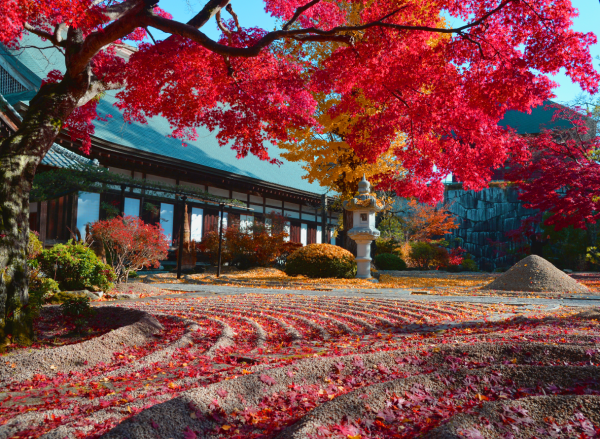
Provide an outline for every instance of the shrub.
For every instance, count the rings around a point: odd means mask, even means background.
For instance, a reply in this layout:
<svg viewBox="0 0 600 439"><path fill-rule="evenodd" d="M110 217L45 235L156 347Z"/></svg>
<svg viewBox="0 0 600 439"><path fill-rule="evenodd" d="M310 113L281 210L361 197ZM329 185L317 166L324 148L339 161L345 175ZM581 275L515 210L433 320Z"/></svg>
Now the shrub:
<svg viewBox="0 0 600 439"><path fill-rule="evenodd" d="M115 274L112 268L108 265L101 262L93 251L85 245L69 241L66 245L62 244L58 244L49 249L43 250L37 258L41 270L46 277L56 280L61 290L78 290L82 289L107 291L113 287L112 282L115 278Z"/></svg>
<svg viewBox="0 0 600 439"><path fill-rule="evenodd" d="M381 270L396 270L400 271L402 270L406 270L407 266L405 262L401 258L394 254L387 253L377 254L374 261L377 268Z"/></svg>
<svg viewBox="0 0 600 439"><path fill-rule="evenodd" d="M451 256L445 248L430 242L415 242L410 244L411 247L409 257L416 267L422 270L443 268L451 265Z"/></svg>
<svg viewBox="0 0 600 439"><path fill-rule="evenodd" d="M63 315L67 320L71 320L77 329L80 333L87 323L89 318L94 315L94 311L90 305L90 299L87 297L73 297L65 300L64 301L61 306L61 310Z"/></svg>
<svg viewBox="0 0 600 439"><path fill-rule="evenodd" d="M401 250L402 243L393 238L387 238L389 239L381 238L376 239L375 255L384 254L393 254L401 258L402 258L402 248Z"/></svg>
<svg viewBox="0 0 600 439"><path fill-rule="evenodd" d="M462 262L462 266L465 271L479 271L478 265L477 264L474 260L469 258L465 258Z"/></svg>
<svg viewBox="0 0 600 439"><path fill-rule="evenodd" d="M356 274L356 263L353 255L348 251L340 247L328 244L311 244L297 250L288 257L285 271L289 276L302 275L313 278L353 278Z"/></svg>
<svg viewBox="0 0 600 439"><path fill-rule="evenodd" d="M116 275L117 282L127 282L130 271L137 271L143 268L152 266L157 267L161 266L159 260L166 258L169 244L159 223L156 226L144 223L140 218L131 216L123 217L119 216L108 220L98 221L92 224L91 229L92 237L102 243L106 252L107 260L112 266Z"/></svg>
<svg viewBox="0 0 600 439"><path fill-rule="evenodd" d="M35 259L43 250L43 246L41 242L38 238L36 232L29 231L28 255L28 259L31 260Z"/></svg>

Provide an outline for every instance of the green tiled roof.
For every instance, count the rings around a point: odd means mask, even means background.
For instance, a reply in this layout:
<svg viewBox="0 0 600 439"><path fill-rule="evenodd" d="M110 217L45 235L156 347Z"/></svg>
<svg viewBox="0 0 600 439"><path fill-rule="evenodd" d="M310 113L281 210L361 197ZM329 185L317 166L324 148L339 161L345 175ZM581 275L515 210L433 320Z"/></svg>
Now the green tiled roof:
<svg viewBox="0 0 600 439"><path fill-rule="evenodd" d="M571 123L565 120L561 120L551 121L557 108L546 108L556 103L548 100L541 105L532 109L531 114L515 111L507 111L504 118L499 123L499 125L512 128L516 130L518 134L536 134L545 129L551 129L556 128L563 129L567 129L572 127Z"/></svg>
<svg viewBox="0 0 600 439"><path fill-rule="evenodd" d="M106 94L98 106L98 111L103 115L111 114L112 118L108 118L107 122L95 121L95 137L127 147L159 155L177 159L254 179L316 194L323 194L328 190L315 183L310 183L301 177L306 174L299 163L293 163L282 160L282 166L272 165L253 156L237 160L236 153L228 147L220 147L213 133L203 128L198 128L198 141L187 141L187 146L183 146L180 140L168 137L172 131L167 120L161 117L150 118L147 125L136 123L129 124L124 121L121 113L113 105L116 101L115 92ZM10 52L12 63L23 63L17 69L35 77L36 83L41 85L41 79L46 77L48 72L55 69L64 71L64 60L58 51L29 49ZM6 96L7 100L13 105L20 101L28 102L36 93L29 91ZM37 36L29 35L22 40L22 45L36 45L47 47ZM280 159L280 149L269 144L268 150L271 157ZM6 55L7 50L3 49Z"/></svg>

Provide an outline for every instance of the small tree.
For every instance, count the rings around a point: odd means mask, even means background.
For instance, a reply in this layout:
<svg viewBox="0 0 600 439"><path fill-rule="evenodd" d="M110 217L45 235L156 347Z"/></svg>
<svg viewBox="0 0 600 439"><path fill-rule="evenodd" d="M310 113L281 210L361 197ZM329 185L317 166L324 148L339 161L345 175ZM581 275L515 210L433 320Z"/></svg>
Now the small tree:
<svg viewBox="0 0 600 439"><path fill-rule="evenodd" d="M113 267L117 277L117 282L127 282L130 270L137 271L145 267L153 266L157 268L160 264L159 260L166 258L169 245L160 224L154 225L144 223L140 218L131 216L119 216L112 219L96 222L92 225L91 230L93 239L98 240L102 243L105 249L108 261Z"/></svg>

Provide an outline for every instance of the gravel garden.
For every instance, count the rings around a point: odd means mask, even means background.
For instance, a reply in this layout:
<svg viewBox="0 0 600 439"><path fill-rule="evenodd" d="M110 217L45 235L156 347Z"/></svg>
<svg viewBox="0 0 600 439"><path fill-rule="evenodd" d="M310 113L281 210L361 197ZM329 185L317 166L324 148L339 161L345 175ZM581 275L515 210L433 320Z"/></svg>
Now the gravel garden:
<svg viewBox="0 0 600 439"><path fill-rule="evenodd" d="M0 438L320 438L515 438L562 437L592 438L600 436L600 325L594 276L570 276L538 256L526 257L505 273L378 270L378 281L355 279L356 266L351 253L330 245L309 245L289 255L285 271L269 267L244 270L229 268L219 278L213 273L187 274L179 281L173 273L145 274L106 288L104 294L86 292L99 282L108 285L114 279L110 267L80 243L44 250L32 249L31 265L37 339L30 347L11 343L0 353ZM65 294L67 288L84 288Z"/></svg>

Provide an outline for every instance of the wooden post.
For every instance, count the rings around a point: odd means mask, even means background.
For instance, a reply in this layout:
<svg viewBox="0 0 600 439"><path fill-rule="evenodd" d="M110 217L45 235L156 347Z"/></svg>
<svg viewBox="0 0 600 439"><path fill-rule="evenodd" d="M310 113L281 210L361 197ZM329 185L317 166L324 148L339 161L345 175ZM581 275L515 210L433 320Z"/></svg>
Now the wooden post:
<svg viewBox="0 0 600 439"><path fill-rule="evenodd" d="M222 252L223 230L223 223L224 209L224 205L220 203L220 212L219 233L219 239L218 256L217 277L219 277L221 272L222 256Z"/></svg>
<svg viewBox="0 0 600 439"><path fill-rule="evenodd" d="M321 243L331 244L329 227L328 214L328 208L327 201L328 203L327 194L322 194L322 200L321 204L322 208L322 236Z"/></svg>
<svg viewBox="0 0 600 439"><path fill-rule="evenodd" d="M182 200L181 216L180 227L179 240L178 247L177 270L177 279L181 278L182 261L183 253L184 228L184 221L188 221L185 214L185 209L187 197L183 195Z"/></svg>
<svg viewBox="0 0 600 439"><path fill-rule="evenodd" d="M120 210L121 216L123 217L125 216L124 212L125 206L125 191L127 186L123 184L121 186L121 191Z"/></svg>

